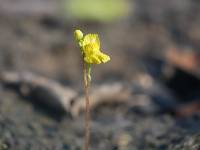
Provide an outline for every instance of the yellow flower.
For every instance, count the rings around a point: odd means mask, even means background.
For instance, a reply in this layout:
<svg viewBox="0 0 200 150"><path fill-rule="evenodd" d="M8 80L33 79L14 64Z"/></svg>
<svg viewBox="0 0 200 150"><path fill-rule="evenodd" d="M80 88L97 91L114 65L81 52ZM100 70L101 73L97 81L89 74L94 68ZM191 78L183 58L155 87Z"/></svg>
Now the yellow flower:
<svg viewBox="0 0 200 150"><path fill-rule="evenodd" d="M105 63L110 60L110 57L109 56L105 54L100 51L100 42L99 38L97 34L87 34L87 35L83 37L83 39L81 43L84 57L84 61L89 64L96 64Z"/></svg>
<svg viewBox="0 0 200 150"><path fill-rule="evenodd" d="M87 74L87 78L90 82L91 80L91 64L96 64L105 63L109 61L110 59L110 57L106 54L100 51L100 41L98 35L99 34L88 34L84 36L81 30L75 30L74 32L74 36L76 40L77 41L81 51L81 52L83 56L84 64L84 67L86 63L87 65L87 70L88 68Z"/></svg>

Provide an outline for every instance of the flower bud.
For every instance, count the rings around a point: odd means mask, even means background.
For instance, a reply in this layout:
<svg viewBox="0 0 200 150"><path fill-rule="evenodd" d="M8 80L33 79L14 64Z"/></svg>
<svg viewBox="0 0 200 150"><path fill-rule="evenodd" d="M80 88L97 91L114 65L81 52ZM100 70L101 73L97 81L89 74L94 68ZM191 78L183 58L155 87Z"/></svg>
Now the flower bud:
<svg viewBox="0 0 200 150"><path fill-rule="evenodd" d="M83 38L83 34L82 31L78 30L75 30L74 35L76 40L79 41Z"/></svg>

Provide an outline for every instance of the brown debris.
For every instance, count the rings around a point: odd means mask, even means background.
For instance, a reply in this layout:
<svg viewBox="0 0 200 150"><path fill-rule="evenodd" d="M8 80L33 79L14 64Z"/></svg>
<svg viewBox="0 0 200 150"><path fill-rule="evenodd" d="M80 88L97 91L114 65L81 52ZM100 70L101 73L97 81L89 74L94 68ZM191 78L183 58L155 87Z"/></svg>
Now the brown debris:
<svg viewBox="0 0 200 150"><path fill-rule="evenodd" d="M56 109L63 109L67 111L69 110L72 99L77 96L77 93L69 87L65 87L58 83L50 79L28 72L16 73L18 72L9 72L5 71L0 73L0 82L4 84L5 85L12 87L17 87L17 89L23 97L24 96L30 96L40 100L41 101L46 104L52 106Z"/></svg>
<svg viewBox="0 0 200 150"><path fill-rule="evenodd" d="M168 63L187 72L191 73L199 78L200 78L200 54L191 50L179 50L175 48L173 48L166 51L166 59Z"/></svg>
<svg viewBox="0 0 200 150"><path fill-rule="evenodd" d="M188 104L186 104L180 107L176 110L176 115L179 117L189 117L196 113L200 113L200 102L198 101L193 102Z"/></svg>
<svg viewBox="0 0 200 150"><path fill-rule="evenodd" d="M93 87L92 87L90 95L90 108L92 109L96 107L100 104L105 103L114 103L118 102L127 103L129 99L130 95L130 89L126 87L120 83L114 83L112 84L104 84L99 86ZM71 108L71 112L74 116L78 116L82 110L83 111L85 108L85 98L83 95L76 100L75 106L74 104Z"/></svg>
<svg viewBox="0 0 200 150"><path fill-rule="evenodd" d="M22 96L34 96L34 99L38 99L47 105L52 105L54 110L63 109L74 117L77 117L80 113L80 112L84 110L85 106L85 97L82 95L78 95L77 92L70 88L62 85L57 82L47 78L28 72L16 73L18 72L9 72L5 71L0 73L0 82L9 87L16 87L13 89L17 89L18 93L19 91ZM130 97L131 92L130 88L129 88L125 86L121 83L114 83L110 84L103 84L99 86L95 86L91 88L90 99L90 108L92 109L99 105L99 104L106 103L120 102L124 103L128 103L131 101L128 101Z"/></svg>

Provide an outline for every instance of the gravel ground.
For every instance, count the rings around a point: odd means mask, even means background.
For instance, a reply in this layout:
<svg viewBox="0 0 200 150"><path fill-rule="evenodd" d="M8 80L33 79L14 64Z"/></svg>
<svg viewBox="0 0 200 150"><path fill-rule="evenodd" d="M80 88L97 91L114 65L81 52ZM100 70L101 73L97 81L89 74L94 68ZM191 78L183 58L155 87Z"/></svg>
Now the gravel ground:
<svg viewBox="0 0 200 150"><path fill-rule="evenodd" d="M196 150L200 149L200 116L198 115L188 118L176 118L168 114L145 115L134 110L134 108L130 110L127 106L123 105L111 106L113 105L102 105L93 110L92 118L91 149L96 150ZM0 149L5 150L7 149L12 150L81 150L82 148L84 136L84 127L83 116L71 119L67 114L61 118L53 116L41 107L32 105L28 99L23 99L13 92L6 89L2 89L0 104Z"/></svg>

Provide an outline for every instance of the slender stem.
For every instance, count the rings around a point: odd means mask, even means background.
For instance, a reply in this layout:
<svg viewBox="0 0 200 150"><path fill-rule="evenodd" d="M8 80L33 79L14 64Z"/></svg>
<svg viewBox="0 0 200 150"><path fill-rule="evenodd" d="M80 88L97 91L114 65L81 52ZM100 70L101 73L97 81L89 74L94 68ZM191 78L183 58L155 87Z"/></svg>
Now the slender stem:
<svg viewBox="0 0 200 150"><path fill-rule="evenodd" d="M85 100L86 100L85 102L86 106L85 111L85 139L84 150L89 150L90 136L90 115L89 100L89 92L88 94L89 86L89 82L90 82L87 75L87 65L83 60L83 73L84 79L83 77L84 82L84 86Z"/></svg>

